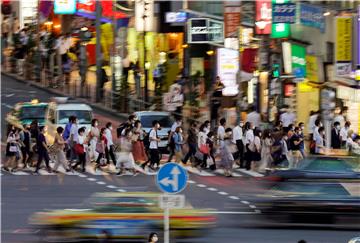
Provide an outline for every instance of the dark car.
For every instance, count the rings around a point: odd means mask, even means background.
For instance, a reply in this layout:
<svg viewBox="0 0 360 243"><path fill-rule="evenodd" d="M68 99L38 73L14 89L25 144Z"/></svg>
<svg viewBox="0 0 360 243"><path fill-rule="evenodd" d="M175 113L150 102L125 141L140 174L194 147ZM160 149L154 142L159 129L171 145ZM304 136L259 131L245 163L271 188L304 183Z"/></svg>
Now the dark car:
<svg viewBox="0 0 360 243"><path fill-rule="evenodd" d="M360 193L359 184L360 180L352 182L341 183L331 182L322 182L318 183L314 182L279 182L265 193L257 195L252 201L261 212L261 222L264 222L279 226L280 225L289 226L293 225L302 226L327 226L353 228L360 228Z"/></svg>
<svg viewBox="0 0 360 243"><path fill-rule="evenodd" d="M360 157L341 156L343 157L325 156L313 156L305 159L299 162L298 168L290 169L282 169L275 170L263 179L271 181L283 181L296 180L319 179L317 180L326 179L326 180L331 179L337 180L344 179L360 179Z"/></svg>

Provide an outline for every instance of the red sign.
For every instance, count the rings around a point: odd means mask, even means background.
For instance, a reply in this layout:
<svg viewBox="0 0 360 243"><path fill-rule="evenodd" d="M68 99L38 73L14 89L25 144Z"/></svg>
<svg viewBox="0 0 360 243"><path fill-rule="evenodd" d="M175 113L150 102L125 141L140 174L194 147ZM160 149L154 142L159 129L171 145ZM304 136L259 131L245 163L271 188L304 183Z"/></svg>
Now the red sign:
<svg viewBox="0 0 360 243"><path fill-rule="evenodd" d="M240 16L241 7L237 6L225 6L224 11L225 34L226 39L227 38L232 37L236 37L237 35L238 29L240 25L240 21L241 15Z"/></svg>
<svg viewBox="0 0 360 243"><path fill-rule="evenodd" d="M294 95L295 87L295 85L293 84L285 84L284 87L284 96L286 97L290 97Z"/></svg>
<svg viewBox="0 0 360 243"><path fill-rule="evenodd" d="M121 18L125 18L126 16L127 15L123 13L118 11L114 12L113 1L105 0L101 0L102 12L102 16L109 18L115 17L116 19ZM96 8L96 1L94 0L79 0L77 4L77 11L81 12L90 13L94 13Z"/></svg>
<svg viewBox="0 0 360 243"><path fill-rule="evenodd" d="M271 34L272 14L272 9L271 0L256 0L256 34Z"/></svg>

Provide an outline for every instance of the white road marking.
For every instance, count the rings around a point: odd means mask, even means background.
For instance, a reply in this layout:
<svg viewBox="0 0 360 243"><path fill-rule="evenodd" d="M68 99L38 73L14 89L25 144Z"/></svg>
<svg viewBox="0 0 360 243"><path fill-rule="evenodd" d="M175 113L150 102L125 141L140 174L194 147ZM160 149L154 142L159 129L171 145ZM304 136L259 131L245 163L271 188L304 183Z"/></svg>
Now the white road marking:
<svg viewBox="0 0 360 243"><path fill-rule="evenodd" d="M11 97L15 95L14 93L10 94L5 95L5 97Z"/></svg>
<svg viewBox="0 0 360 243"><path fill-rule="evenodd" d="M218 169L214 171L216 174L225 175L225 171L222 169ZM232 172L232 176L235 177L242 177L242 175L238 173L234 172Z"/></svg>
<svg viewBox="0 0 360 243"><path fill-rule="evenodd" d="M87 176L87 175L79 173L78 176L82 178L86 178Z"/></svg>
<svg viewBox="0 0 360 243"><path fill-rule="evenodd" d="M228 193L226 192L220 191L222 192L218 192L218 194L223 195L228 195Z"/></svg>
<svg viewBox="0 0 360 243"><path fill-rule="evenodd" d="M197 186L202 188L206 187L206 185L200 184L197 185Z"/></svg>
<svg viewBox="0 0 360 243"><path fill-rule="evenodd" d="M87 180L92 181L96 181L96 179L94 178L87 178Z"/></svg>
<svg viewBox="0 0 360 243"><path fill-rule="evenodd" d="M238 171L254 177L263 177L264 175L260 173L244 169L240 168L235 170Z"/></svg>
<svg viewBox="0 0 360 243"><path fill-rule="evenodd" d="M26 172L20 171L15 171L17 172L12 172L13 175L29 175L31 174Z"/></svg>
<svg viewBox="0 0 360 243"><path fill-rule="evenodd" d="M207 190L212 191L217 191L217 189L215 188L207 188Z"/></svg>
<svg viewBox="0 0 360 243"><path fill-rule="evenodd" d="M235 200L239 200L239 197L233 196L229 196L229 198Z"/></svg>
<svg viewBox="0 0 360 243"><path fill-rule="evenodd" d="M123 189L119 189L116 191L121 192L125 192L127 191Z"/></svg>
<svg viewBox="0 0 360 243"><path fill-rule="evenodd" d="M249 202L247 201L241 201L241 203L245 204L249 204Z"/></svg>
<svg viewBox="0 0 360 243"><path fill-rule="evenodd" d="M184 166L185 169L191 173L201 176L215 176L215 174L210 173L203 170L200 171L196 168L194 168L190 166Z"/></svg>
<svg viewBox="0 0 360 243"><path fill-rule="evenodd" d="M249 207L254 209L255 208L257 207L254 205L249 205Z"/></svg>
<svg viewBox="0 0 360 243"><path fill-rule="evenodd" d="M96 183L100 185L105 185L106 183L102 181L97 181Z"/></svg>
<svg viewBox="0 0 360 243"><path fill-rule="evenodd" d="M118 188L117 187L112 185L107 185L107 188L114 189Z"/></svg>
<svg viewBox="0 0 360 243"><path fill-rule="evenodd" d="M11 109L14 107L5 103L3 103L1 104L10 109Z"/></svg>
<svg viewBox="0 0 360 243"><path fill-rule="evenodd" d="M188 180L188 183L191 184L195 184L197 182L190 180Z"/></svg>

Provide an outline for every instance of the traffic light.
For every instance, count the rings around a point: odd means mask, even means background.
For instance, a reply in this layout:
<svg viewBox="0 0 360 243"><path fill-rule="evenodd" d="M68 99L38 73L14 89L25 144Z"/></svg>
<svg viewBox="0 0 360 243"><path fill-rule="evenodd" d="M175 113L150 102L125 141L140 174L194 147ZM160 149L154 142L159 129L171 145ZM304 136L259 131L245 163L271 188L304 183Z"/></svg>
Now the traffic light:
<svg viewBox="0 0 360 243"><path fill-rule="evenodd" d="M3 15L10 15L12 11L11 3L10 0L3 0L2 3L1 7L1 11Z"/></svg>
<svg viewBox="0 0 360 243"><path fill-rule="evenodd" d="M275 78L279 78L280 76L280 65L278 64L273 64L272 73L272 77Z"/></svg>

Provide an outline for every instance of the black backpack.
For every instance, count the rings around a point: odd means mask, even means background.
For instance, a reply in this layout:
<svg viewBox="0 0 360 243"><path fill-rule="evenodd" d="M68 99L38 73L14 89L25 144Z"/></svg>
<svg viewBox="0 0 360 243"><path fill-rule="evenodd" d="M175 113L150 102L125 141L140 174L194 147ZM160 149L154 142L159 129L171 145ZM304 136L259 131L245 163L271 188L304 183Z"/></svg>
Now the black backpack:
<svg viewBox="0 0 360 243"><path fill-rule="evenodd" d="M122 131L127 127L127 123L126 122L121 124L120 125L117 129L116 131L117 135L117 138L120 138L122 134Z"/></svg>
<svg viewBox="0 0 360 243"><path fill-rule="evenodd" d="M150 134L153 129L151 129L147 134L146 132L145 138L144 136L143 142L145 149L148 150L150 146ZM157 133L156 131L156 135L157 137Z"/></svg>

